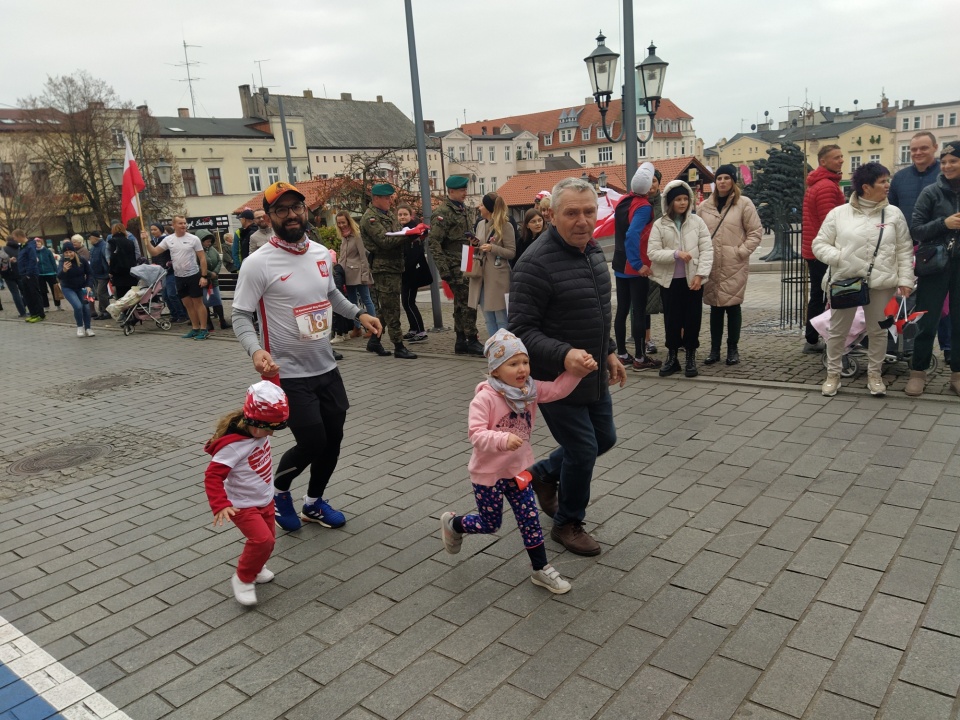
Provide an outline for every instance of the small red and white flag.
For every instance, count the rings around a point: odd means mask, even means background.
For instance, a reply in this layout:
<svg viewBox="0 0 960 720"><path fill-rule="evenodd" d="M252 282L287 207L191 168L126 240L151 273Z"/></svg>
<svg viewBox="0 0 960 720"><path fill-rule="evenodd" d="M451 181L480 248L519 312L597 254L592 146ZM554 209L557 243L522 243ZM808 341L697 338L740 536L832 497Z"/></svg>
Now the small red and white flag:
<svg viewBox="0 0 960 720"><path fill-rule="evenodd" d="M425 234L430 231L430 226L423 223L421 223L411 228L405 227L398 231L394 232L387 232L386 235L391 236L420 236Z"/></svg>
<svg viewBox="0 0 960 720"><path fill-rule="evenodd" d="M124 136L125 144L125 154L123 172L121 204L121 220L124 225L130 220L140 215L138 192L145 190L145 184L135 159L128 139Z"/></svg>
<svg viewBox="0 0 960 720"><path fill-rule="evenodd" d="M461 272L468 272L472 270L474 266L474 248L469 245L462 245L462 254L460 268Z"/></svg>

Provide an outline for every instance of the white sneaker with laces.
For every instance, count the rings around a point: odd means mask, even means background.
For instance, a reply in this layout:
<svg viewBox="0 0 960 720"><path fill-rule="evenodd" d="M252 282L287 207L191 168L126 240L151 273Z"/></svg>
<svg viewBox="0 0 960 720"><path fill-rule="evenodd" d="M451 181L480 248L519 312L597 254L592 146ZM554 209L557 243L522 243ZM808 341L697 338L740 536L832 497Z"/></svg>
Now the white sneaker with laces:
<svg viewBox="0 0 960 720"><path fill-rule="evenodd" d="M234 574L231 579L231 583L234 595L238 603L245 606L252 606L257 604L256 592L254 583L243 583L239 578L237 574Z"/></svg>
<svg viewBox="0 0 960 720"><path fill-rule="evenodd" d="M886 392L886 387L880 375L868 374L867 381L867 387L871 395L876 396L884 396Z"/></svg>
<svg viewBox="0 0 960 720"><path fill-rule="evenodd" d="M91 337L95 336L95 333L92 328L87 328L86 330L85 328L85 333L86 337Z"/></svg>
<svg viewBox="0 0 960 720"><path fill-rule="evenodd" d="M543 587L555 594L564 594L571 590L571 584L561 576L557 570L548 564L540 570L534 572L531 576L531 580L533 584Z"/></svg>
<svg viewBox="0 0 960 720"><path fill-rule="evenodd" d="M840 374L828 374L825 381L822 386L822 395L826 397L832 397L836 395L838 390L841 386L840 378Z"/></svg>
<svg viewBox="0 0 960 720"><path fill-rule="evenodd" d="M270 582L274 579L275 575L274 573L265 567L258 573L255 579L255 583L261 584Z"/></svg>
<svg viewBox="0 0 960 720"><path fill-rule="evenodd" d="M78 337L85 337L85 333L83 328L82 327L78 327L76 333Z"/></svg>
<svg viewBox="0 0 960 720"><path fill-rule="evenodd" d="M455 512L447 512L442 514L440 520L442 537L445 549L449 554L456 554L460 552L463 538L463 533L459 533L455 531L452 525L452 521L455 516Z"/></svg>

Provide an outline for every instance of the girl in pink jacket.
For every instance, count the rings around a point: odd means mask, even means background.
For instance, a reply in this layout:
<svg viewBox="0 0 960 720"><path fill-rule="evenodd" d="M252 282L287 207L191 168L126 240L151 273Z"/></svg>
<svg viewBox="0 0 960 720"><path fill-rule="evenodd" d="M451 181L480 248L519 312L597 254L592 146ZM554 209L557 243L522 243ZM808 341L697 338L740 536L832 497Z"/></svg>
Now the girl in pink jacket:
<svg viewBox="0 0 960 720"><path fill-rule="evenodd" d="M537 403L555 401L567 396L578 384L579 378L566 371L553 382L534 381L529 374L529 357L521 339L501 328L486 341L484 353L488 360L489 378L477 386L469 411L469 437L474 449L468 466L478 511L465 516L448 511L441 516L441 532L446 552L459 553L464 534L487 534L496 532L501 527L504 496L510 504L533 568L532 582L557 594L567 593L572 587L547 561L535 497L526 468L533 464L534 458L529 442L534 423Z"/></svg>

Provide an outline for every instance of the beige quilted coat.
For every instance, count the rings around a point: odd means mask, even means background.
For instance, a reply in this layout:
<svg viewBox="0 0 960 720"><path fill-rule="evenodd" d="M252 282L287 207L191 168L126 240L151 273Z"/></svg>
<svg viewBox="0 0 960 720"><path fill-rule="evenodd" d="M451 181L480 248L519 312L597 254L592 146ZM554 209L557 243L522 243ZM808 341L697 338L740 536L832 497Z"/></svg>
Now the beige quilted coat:
<svg viewBox="0 0 960 720"><path fill-rule="evenodd" d="M722 212L717 209L714 197L710 197L697 207L697 215L705 222L713 237L713 263L710 276L710 282L704 285L703 303L717 307L735 306L743 303L749 271L749 258L760 244L762 235L762 225L754 205L750 199L742 196L731 206L729 200ZM721 224L721 214L725 215Z"/></svg>

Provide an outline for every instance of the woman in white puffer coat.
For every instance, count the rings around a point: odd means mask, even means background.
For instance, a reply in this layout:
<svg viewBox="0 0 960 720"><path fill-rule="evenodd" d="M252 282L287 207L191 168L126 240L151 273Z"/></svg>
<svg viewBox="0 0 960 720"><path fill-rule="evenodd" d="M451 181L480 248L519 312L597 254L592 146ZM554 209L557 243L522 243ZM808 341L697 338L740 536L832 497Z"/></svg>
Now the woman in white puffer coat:
<svg viewBox="0 0 960 720"><path fill-rule="evenodd" d="M887 391L882 379L882 364L887 344L887 329L879 325L887 316L885 307L898 289L903 297L908 297L915 285L913 266L913 247L908 224L901 211L888 203L887 196L891 180L889 171L879 163L873 162L860 166L851 178L854 191L849 203L838 207L829 212L812 244L815 257L829 266L822 288L828 293L829 283L852 278L868 277L869 304L863 307L869 341L867 379L867 387L872 395L881 396ZM843 351L857 308L832 309L827 344L827 376L822 388L822 395L832 397L839 390Z"/></svg>

